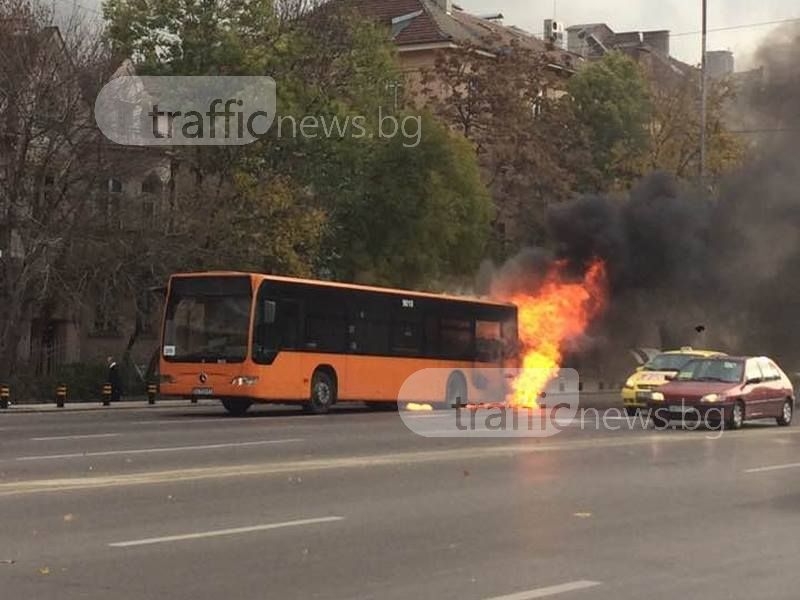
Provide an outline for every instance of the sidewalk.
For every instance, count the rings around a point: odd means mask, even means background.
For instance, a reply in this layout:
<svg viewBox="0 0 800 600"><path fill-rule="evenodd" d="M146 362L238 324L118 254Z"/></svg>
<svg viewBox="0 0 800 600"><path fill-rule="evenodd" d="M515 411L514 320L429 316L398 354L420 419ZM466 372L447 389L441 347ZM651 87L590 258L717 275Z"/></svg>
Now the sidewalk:
<svg viewBox="0 0 800 600"><path fill-rule="evenodd" d="M146 409L159 409L191 407L216 407L221 405L215 400L199 400L197 404L193 404L188 400L157 400L155 405L149 405L146 400L129 401L116 402L107 407L102 405L102 401L66 403L64 408L59 408L53 403L12 404L8 409L0 409L0 417L4 414L76 412L119 410Z"/></svg>

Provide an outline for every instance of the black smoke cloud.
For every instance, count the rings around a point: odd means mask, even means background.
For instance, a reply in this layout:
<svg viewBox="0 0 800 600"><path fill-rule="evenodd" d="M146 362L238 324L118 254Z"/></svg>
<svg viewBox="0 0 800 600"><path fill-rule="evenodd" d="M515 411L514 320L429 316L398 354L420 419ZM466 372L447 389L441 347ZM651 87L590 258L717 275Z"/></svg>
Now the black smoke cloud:
<svg viewBox="0 0 800 600"><path fill-rule="evenodd" d="M800 371L800 65L800 28L791 28L775 38L758 56L765 66L763 87L757 92L749 109L771 134L762 136L747 163L710 192L663 173L654 173L641 180L625 198L589 196L556 207L549 213L549 230L555 246L552 256L543 251L530 251L512 261L501 269L499 281L531 281L521 273L541 273L549 258L565 259L579 273L595 256L606 260L610 286L610 304L605 316L594 328L595 353L607 354L638 346L667 348L688 345L715 347L734 354L763 354L776 357L790 371Z"/></svg>

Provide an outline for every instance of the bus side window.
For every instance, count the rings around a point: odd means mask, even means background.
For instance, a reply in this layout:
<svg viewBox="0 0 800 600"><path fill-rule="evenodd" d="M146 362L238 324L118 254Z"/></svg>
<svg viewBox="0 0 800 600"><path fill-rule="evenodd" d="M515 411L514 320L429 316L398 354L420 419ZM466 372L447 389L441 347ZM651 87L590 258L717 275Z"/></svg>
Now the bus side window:
<svg viewBox="0 0 800 600"><path fill-rule="evenodd" d="M255 324L253 334L253 358L256 363L267 363L271 362L269 354L273 354L272 360L278 347L274 340L276 328L274 323L267 322L263 301L259 301L257 305ZM278 310L276 317L280 314Z"/></svg>
<svg viewBox="0 0 800 600"><path fill-rule="evenodd" d="M472 360L474 353L474 332L473 323L468 320L450 319L442 319L440 333L441 347L441 354L443 358L459 360Z"/></svg>
<svg viewBox="0 0 800 600"><path fill-rule="evenodd" d="M404 319L395 319L392 324L391 339L391 349L394 354L400 355L415 356L420 354L422 349L422 334L420 324L411 317Z"/></svg>
<svg viewBox="0 0 800 600"><path fill-rule="evenodd" d="M517 358L519 353L518 329L515 318L502 322L502 332L503 350L504 358Z"/></svg>
<svg viewBox="0 0 800 600"><path fill-rule="evenodd" d="M353 354L379 356L389 355L391 338L390 315L390 308L387 300L368 295L356 300L351 307L350 316L350 350Z"/></svg>
<svg viewBox="0 0 800 600"><path fill-rule="evenodd" d="M254 359L258 362L270 362L274 359L276 354L282 350L293 350L298 349L300 316L300 306L296 301L278 299L276 303L275 319L273 323L268 322L263 302L259 303L256 315L256 322L254 332Z"/></svg>
<svg viewBox="0 0 800 600"><path fill-rule="evenodd" d="M299 346L300 307L298 303L290 300L278 302L278 312L276 322L279 334L279 349L284 350L296 350Z"/></svg>
<svg viewBox="0 0 800 600"><path fill-rule="evenodd" d="M502 360L503 354L503 341L502 336L501 323L496 321L476 321L476 358L478 362L498 362Z"/></svg>
<svg viewBox="0 0 800 600"><path fill-rule="evenodd" d="M440 358L441 354L440 345L440 322L438 317L434 315L429 315L425 317L424 330L425 354L427 358Z"/></svg>
<svg viewBox="0 0 800 600"><path fill-rule="evenodd" d="M331 296L309 297L306 303L306 309L305 336L304 345L306 349L324 352L344 352L348 346L349 331L345 307L342 299Z"/></svg>

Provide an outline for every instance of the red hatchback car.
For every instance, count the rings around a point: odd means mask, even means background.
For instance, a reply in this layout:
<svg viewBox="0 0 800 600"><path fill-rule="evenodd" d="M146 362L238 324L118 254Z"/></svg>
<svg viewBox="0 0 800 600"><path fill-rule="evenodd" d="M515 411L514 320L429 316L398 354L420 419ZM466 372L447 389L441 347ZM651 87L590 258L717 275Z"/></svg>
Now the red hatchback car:
<svg viewBox="0 0 800 600"><path fill-rule="evenodd" d="M694 360L687 364L672 381L654 391L648 404L657 426L663 426L671 419L703 419L707 422L724 423L729 429L739 429L747 419L775 418L780 426L789 426L792 422L795 405L795 393L791 382L784 372L768 357L715 357Z"/></svg>

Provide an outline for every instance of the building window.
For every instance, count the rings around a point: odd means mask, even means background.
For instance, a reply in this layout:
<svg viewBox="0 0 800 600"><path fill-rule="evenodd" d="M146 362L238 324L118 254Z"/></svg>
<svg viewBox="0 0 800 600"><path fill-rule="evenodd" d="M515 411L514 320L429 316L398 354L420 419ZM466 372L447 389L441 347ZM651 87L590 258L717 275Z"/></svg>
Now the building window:
<svg viewBox="0 0 800 600"><path fill-rule="evenodd" d="M543 90L540 90L537 95L535 99L531 103L532 116L535 118L541 116L543 109L543 105L545 98L545 94Z"/></svg>
<svg viewBox="0 0 800 600"><path fill-rule="evenodd" d="M121 194L123 191L123 184L121 180L114 178L109 178L108 183L108 193Z"/></svg>
<svg viewBox="0 0 800 600"><path fill-rule="evenodd" d="M108 200L108 210L107 214L108 216L107 220L109 228L118 229L122 227L122 217L121 212L122 208L119 195L112 195Z"/></svg>
<svg viewBox="0 0 800 600"><path fill-rule="evenodd" d="M57 190L55 184L55 178L52 174L48 174L44 177L42 189L42 199L46 206L47 205L53 202L57 199Z"/></svg>
<svg viewBox="0 0 800 600"><path fill-rule="evenodd" d="M152 198L144 198L141 205L142 211L142 222L143 226L148 227L152 227L155 223L155 203Z"/></svg>
<svg viewBox="0 0 800 600"><path fill-rule="evenodd" d="M161 181L155 174L151 173L141 182L141 190L142 194L157 194L161 193L162 185Z"/></svg>

